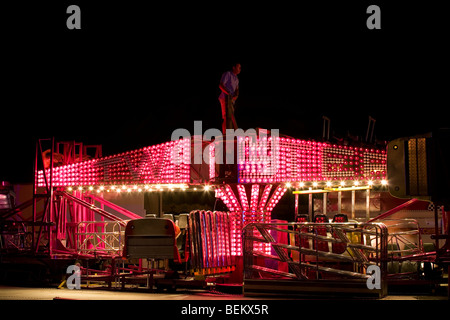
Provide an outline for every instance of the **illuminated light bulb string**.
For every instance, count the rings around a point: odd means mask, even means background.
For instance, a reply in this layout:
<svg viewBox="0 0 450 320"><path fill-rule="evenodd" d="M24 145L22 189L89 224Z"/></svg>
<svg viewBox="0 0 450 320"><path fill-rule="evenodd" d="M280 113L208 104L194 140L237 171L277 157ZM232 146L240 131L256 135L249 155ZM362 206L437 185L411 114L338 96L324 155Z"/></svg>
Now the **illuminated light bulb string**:
<svg viewBox="0 0 450 320"><path fill-rule="evenodd" d="M174 191L214 191L213 186L207 184L203 185L174 184L158 184L154 185L116 185L86 186L70 187L66 187L66 191L72 192L73 191L77 191L97 193L130 193L134 192L139 193L143 192Z"/></svg>
<svg viewBox="0 0 450 320"><path fill-rule="evenodd" d="M304 181L296 182L289 182L285 183L285 188L290 188L302 190L306 190L308 189L313 190L341 188L357 188L362 187L360 188L367 187L388 187L388 180L384 179L380 180L370 180L366 181L352 180L332 180L317 182L318 181L309 182L311 181L302 182Z"/></svg>

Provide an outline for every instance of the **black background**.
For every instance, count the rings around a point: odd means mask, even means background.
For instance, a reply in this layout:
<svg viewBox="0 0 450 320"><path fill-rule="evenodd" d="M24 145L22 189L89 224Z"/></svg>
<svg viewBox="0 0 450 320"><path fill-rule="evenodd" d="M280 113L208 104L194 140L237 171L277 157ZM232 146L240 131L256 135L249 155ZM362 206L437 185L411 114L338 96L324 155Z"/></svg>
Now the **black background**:
<svg viewBox="0 0 450 320"><path fill-rule="evenodd" d="M221 74L229 69L233 61L241 62L240 91L236 113L238 125L244 129L260 127L274 129L297 138L320 139L322 134L322 115L330 118L333 132L343 137L348 133L365 137L369 115L376 119L375 135L378 140L386 140L428 132L437 127L448 127L448 35L444 9L439 1L391 1L231 2L169 2L159 3L135 1L19 1L2 5L2 97L0 119L2 138L0 142L0 179L15 183L32 181L36 139L54 137L59 141L73 140L87 144L102 144L104 156L170 140L172 130L186 127L192 134L194 120L203 120L203 130L221 127L218 84ZM66 28L67 6L77 3L81 10L81 30L70 30ZM366 9L372 3L381 7L381 30L368 30Z"/></svg>

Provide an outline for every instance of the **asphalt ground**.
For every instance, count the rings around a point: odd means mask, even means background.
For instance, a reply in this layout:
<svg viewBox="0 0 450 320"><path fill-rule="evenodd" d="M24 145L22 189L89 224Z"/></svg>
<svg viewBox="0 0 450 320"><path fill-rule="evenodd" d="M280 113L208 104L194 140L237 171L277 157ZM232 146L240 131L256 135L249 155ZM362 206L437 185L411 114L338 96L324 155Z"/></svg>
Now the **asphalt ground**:
<svg viewBox="0 0 450 320"><path fill-rule="evenodd" d="M278 319L290 317L296 317L312 319L334 319L341 314L338 318L346 319L349 315L361 317L369 314L380 319L385 317L399 319L416 316L418 310L427 310L440 313L447 311L450 304L446 295L389 295L382 299L359 300L331 299L311 299L307 298L295 299L282 297L274 298L247 297L241 294L230 294L201 290L182 290L178 289L173 293L131 292L89 288L85 289L50 288L5 286L0 286L0 315L18 315L22 319L34 319L41 316L47 319L94 319L98 318L107 319L137 319L146 318L199 320L204 319Z"/></svg>
<svg viewBox="0 0 450 320"><path fill-rule="evenodd" d="M0 286L0 300L91 300L185 300L195 300L199 301L212 300L308 300L308 298L300 299L294 299L283 297L277 298L247 297L241 294L231 294L214 291L200 290L189 290L179 289L173 293L136 292L132 291L109 290L102 288L83 288L78 290L74 289L45 287L29 287L7 286ZM427 295L415 294L404 294L400 295L389 295L379 300L448 300L447 296L443 294L431 294Z"/></svg>

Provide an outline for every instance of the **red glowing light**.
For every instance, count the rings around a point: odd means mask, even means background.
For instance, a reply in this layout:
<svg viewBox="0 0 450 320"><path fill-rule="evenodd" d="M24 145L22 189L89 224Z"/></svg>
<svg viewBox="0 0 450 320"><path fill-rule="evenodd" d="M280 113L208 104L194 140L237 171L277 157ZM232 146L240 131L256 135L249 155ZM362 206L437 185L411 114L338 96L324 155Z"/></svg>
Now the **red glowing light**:
<svg viewBox="0 0 450 320"><path fill-rule="evenodd" d="M385 150L356 148L352 147L311 141L283 138L276 138L273 142L270 138L265 140L259 139L240 139L238 148L241 152L239 159L241 164L238 168L238 177L240 183L269 183L302 181L306 182L334 180L338 179L351 180L357 179L364 180L370 180L380 175L381 179L386 179L386 155ZM263 144L266 149L260 151Z"/></svg>
<svg viewBox="0 0 450 320"><path fill-rule="evenodd" d="M228 208L230 212L231 228L231 233L232 255L242 255L242 228L249 223L267 223L271 221L271 213L274 207L286 192L287 188L280 185L276 187L272 194L270 193L273 187L271 184L265 186L263 191L260 193L261 187L258 183L250 186L240 184L236 186L241 202L239 203L235 194L230 185L222 186L216 189L216 197L221 199ZM270 253L270 246L266 244L255 243L254 248L268 254ZM250 204L247 195L250 194Z"/></svg>
<svg viewBox="0 0 450 320"><path fill-rule="evenodd" d="M115 155L67 165L59 167L53 168L53 185L57 187L78 186L86 186L114 184L177 184L190 182L190 140L186 139L177 140ZM38 186L45 186L43 170L37 173L37 180ZM49 169L45 172L49 174Z"/></svg>

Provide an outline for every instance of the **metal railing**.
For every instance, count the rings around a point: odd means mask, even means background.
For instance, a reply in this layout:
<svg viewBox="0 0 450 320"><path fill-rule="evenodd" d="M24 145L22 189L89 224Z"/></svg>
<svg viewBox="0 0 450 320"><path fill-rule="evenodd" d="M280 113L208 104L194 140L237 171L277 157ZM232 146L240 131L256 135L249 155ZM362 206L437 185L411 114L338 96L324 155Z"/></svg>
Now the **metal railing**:
<svg viewBox="0 0 450 320"><path fill-rule="evenodd" d="M76 250L78 254L107 255L122 255L125 229L120 221L84 221L78 223L76 227L75 237L76 241Z"/></svg>
<svg viewBox="0 0 450 320"><path fill-rule="evenodd" d="M356 222L336 223L305 223L251 223L244 227L244 279L275 279L273 278L304 280L337 279L349 278L354 279L367 279L371 276L366 274L367 267L371 265L377 265L380 269L383 282L387 271L387 244L388 234L386 226L382 223L360 223ZM265 243L271 246L271 254L256 249L259 243Z"/></svg>
<svg viewBox="0 0 450 320"><path fill-rule="evenodd" d="M0 226L0 251L7 252L29 252L34 250L33 241L32 242L33 237L40 240L36 245L41 250L45 250L48 246L49 242L47 234L44 234L40 237L38 237L40 231L32 226L44 226L49 227L53 225L52 223L44 222L20 221L3 221Z"/></svg>
<svg viewBox="0 0 450 320"><path fill-rule="evenodd" d="M5 250L14 250L21 251L26 248L26 243L27 229L24 223L15 221L3 221L0 226L0 250L4 249Z"/></svg>
<svg viewBox="0 0 450 320"><path fill-rule="evenodd" d="M397 220L391 219L384 219L383 222L388 229L388 253L389 257L393 258L401 256L407 256L407 255L423 253L423 245L419 225L417 221L413 219L401 219Z"/></svg>

